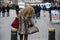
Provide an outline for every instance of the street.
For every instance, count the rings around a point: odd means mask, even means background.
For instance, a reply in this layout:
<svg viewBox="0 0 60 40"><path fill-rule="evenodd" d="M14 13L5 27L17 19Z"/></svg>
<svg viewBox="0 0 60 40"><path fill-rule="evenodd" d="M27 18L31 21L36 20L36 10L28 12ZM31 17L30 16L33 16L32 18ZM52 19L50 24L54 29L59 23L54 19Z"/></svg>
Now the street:
<svg viewBox="0 0 60 40"><path fill-rule="evenodd" d="M39 28L39 32L28 36L28 40L48 40L48 36L49 34L48 31L49 33L49 28L55 28L56 32L56 40L60 40L60 24L51 24L49 18L49 14L47 10L44 14L42 10L41 11L41 15L40 19L36 19L37 23L34 25L37 26ZM11 40L11 27L12 29L11 24L12 22L16 16L16 14L15 10L10 10L10 17L4 16L6 17L0 17L0 40ZM42 15L45 14L47 16ZM19 38L17 39L19 40Z"/></svg>

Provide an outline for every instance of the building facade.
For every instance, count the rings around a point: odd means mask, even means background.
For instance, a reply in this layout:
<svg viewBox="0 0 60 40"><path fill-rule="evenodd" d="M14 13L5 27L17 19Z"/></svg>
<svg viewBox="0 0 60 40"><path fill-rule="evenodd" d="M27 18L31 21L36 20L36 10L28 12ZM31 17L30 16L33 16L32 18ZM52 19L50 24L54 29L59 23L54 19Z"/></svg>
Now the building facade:
<svg viewBox="0 0 60 40"><path fill-rule="evenodd" d="M14 4L18 4L18 2L29 2L27 3L31 2L29 3L35 3L46 2L50 2L54 5L55 4L56 5L60 4L60 0L0 0L1 1L6 1L4 2L9 1L10 1Z"/></svg>

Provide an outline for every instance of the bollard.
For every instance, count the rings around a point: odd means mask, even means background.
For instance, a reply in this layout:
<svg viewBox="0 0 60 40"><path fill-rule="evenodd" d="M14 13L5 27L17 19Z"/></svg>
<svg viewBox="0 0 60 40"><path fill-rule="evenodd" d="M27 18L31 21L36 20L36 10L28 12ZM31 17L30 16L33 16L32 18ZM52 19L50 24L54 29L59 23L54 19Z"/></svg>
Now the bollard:
<svg viewBox="0 0 60 40"><path fill-rule="evenodd" d="M11 40L17 40L17 29L12 29L11 32Z"/></svg>
<svg viewBox="0 0 60 40"><path fill-rule="evenodd" d="M54 28L50 28L49 31L49 40L55 40L55 29Z"/></svg>

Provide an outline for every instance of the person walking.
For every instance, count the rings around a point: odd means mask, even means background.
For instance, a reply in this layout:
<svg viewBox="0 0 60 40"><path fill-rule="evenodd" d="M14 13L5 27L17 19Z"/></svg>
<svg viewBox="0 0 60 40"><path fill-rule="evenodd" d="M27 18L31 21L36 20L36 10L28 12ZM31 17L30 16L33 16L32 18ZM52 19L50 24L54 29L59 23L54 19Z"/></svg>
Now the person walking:
<svg viewBox="0 0 60 40"><path fill-rule="evenodd" d="M1 10L2 10L0 5L0 17L1 15Z"/></svg>
<svg viewBox="0 0 60 40"><path fill-rule="evenodd" d="M37 12L37 18L40 18L40 13L41 9L40 4L37 9L38 9Z"/></svg>
<svg viewBox="0 0 60 40"><path fill-rule="evenodd" d="M46 6L44 4L43 9L43 14L45 18L46 15L45 14Z"/></svg>
<svg viewBox="0 0 60 40"><path fill-rule="evenodd" d="M16 15L18 15L19 7L16 3Z"/></svg>
<svg viewBox="0 0 60 40"><path fill-rule="evenodd" d="M6 9L7 13L7 17L10 16L9 11L10 9L8 5L7 5Z"/></svg>
<svg viewBox="0 0 60 40"><path fill-rule="evenodd" d="M2 9L2 16L5 17L5 6L3 4Z"/></svg>

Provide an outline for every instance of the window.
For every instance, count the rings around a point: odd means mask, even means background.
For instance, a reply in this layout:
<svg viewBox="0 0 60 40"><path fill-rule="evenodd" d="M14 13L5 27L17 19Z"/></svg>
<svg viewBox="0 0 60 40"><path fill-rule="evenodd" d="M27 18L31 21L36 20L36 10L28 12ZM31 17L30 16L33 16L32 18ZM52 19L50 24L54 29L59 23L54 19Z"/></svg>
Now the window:
<svg viewBox="0 0 60 40"><path fill-rule="evenodd" d="M23 0L26 2L43 2L43 0Z"/></svg>

